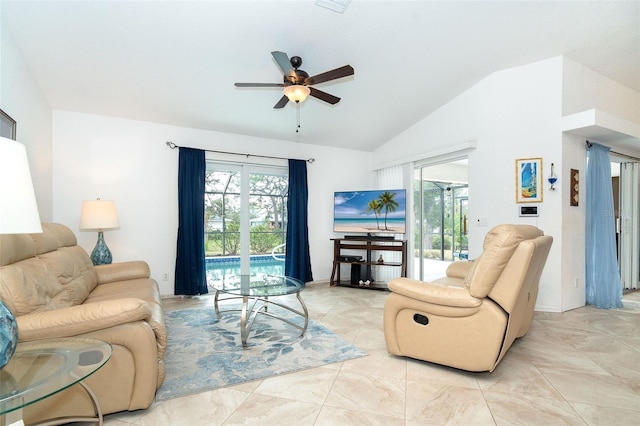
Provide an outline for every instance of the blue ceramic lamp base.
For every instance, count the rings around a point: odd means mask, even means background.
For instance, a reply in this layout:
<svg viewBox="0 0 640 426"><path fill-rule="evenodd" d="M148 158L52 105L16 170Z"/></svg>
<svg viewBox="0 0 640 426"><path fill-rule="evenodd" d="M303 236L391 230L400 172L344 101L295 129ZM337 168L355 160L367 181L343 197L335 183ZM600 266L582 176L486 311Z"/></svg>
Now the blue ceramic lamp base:
<svg viewBox="0 0 640 426"><path fill-rule="evenodd" d="M98 231L98 240L96 245L92 252L90 257L94 265L111 264L112 262L112 255L104 240L103 231Z"/></svg>
<svg viewBox="0 0 640 426"><path fill-rule="evenodd" d="M18 341L18 329L16 321L10 310L6 307L2 301L0 301L0 370L9 361L15 352Z"/></svg>

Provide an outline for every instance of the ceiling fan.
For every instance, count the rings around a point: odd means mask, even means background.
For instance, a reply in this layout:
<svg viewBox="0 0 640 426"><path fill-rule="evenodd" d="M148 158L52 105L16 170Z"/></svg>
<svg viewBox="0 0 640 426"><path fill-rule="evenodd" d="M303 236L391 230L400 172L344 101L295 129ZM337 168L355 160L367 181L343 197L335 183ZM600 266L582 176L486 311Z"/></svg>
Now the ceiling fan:
<svg viewBox="0 0 640 426"><path fill-rule="evenodd" d="M235 83L236 87L284 87L284 94L280 100L274 105L274 109L279 109L284 107L290 101L298 103L304 101L309 95L333 105L339 102L340 98L315 88L311 86L321 83L352 75L354 75L354 69L349 64L311 77L304 70L298 69L302 64L302 59L298 56L289 57L286 53L278 51L270 52L283 73L283 83Z"/></svg>

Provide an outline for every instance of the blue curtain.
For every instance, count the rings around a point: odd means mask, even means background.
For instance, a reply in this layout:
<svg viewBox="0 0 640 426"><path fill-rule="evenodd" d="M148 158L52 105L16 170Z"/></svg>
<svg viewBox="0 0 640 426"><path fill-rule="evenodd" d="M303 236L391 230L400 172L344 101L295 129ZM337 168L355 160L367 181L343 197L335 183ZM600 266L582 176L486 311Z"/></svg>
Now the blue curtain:
<svg viewBox="0 0 640 426"><path fill-rule="evenodd" d="M615 231L613 197L609 148L593 142L588 149L588 155L586 191L586 303L605 309L622 307L622 289L617 262L617 253L615 237Z"/></svg>
<svg viewBox="0 0 640 426"><path fill-rule="evenodd" d="M302 160L290 160L288 161L289 167L289 189L287 205L287 212L288 216L286 242L285 275L299 279L304 282L308 282L313 281L310 258L308 234L308 195L306 162Z"/></svg>
<svg viewBox="0 0 640 426"><path fill-rule="evenodd" d="M176 265L175 274L175 295L188 295L207 294L207 288L205 274L204 229L204 201L205 179L205 153L201 150L179 147L178 195L179 213Z"/></svg>

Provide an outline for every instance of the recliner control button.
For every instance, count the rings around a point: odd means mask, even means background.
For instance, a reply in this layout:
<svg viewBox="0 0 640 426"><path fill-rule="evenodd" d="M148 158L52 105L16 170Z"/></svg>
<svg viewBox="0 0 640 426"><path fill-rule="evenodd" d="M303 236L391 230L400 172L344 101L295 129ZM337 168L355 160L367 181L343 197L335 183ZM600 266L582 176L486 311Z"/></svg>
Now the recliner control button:
<svg viewBox="0 0 640 426"><path fill-rule="evenodd" d="M423 325L427 325L429 322L428 316L427 318L426 316L419 314L414 314L413 318L416 323Z"/></svg>

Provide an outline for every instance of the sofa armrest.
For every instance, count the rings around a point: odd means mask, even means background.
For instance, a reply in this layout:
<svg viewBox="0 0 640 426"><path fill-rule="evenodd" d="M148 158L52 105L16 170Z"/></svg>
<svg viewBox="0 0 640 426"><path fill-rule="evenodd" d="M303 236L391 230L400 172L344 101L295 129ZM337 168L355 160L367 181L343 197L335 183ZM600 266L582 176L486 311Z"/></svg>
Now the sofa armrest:
<svg viewBox="0 0 640 426"><path fill-rule="evenodd" d="M457 261L450 264L446 271L446 275L449 277L452 277L465 279L475 263L472 261Z"/></svg>
<svg viewBox="0 0 640 426"><path fill-rule="evenodd" d="M36 312L17 317L20 341L26 341L53 338L70 337L112 327L121 324L139 321L148 321L152 313L147 303L141 299L131 298L122 298L113 300L91 303L47 311Z"/></svg>
<svg viewBox="0 0 640 426"><path fill-rule="evenodd" d="M143 261L129 261L95 266L95 270L97 274L98 284L101 284L140 278L150 278L150 269L147 263Z"/></svg>
<svg viewBox="0 0 640 426"><path fill-rule="evenodd" d="M444 286L433 283L425 282L408 278L396 278L389 281L388 288L393 292L420 301L437 305L454 307L469 308L479 308L482 304L482 300L471 296L467 288L453 287Z"/></svg>

